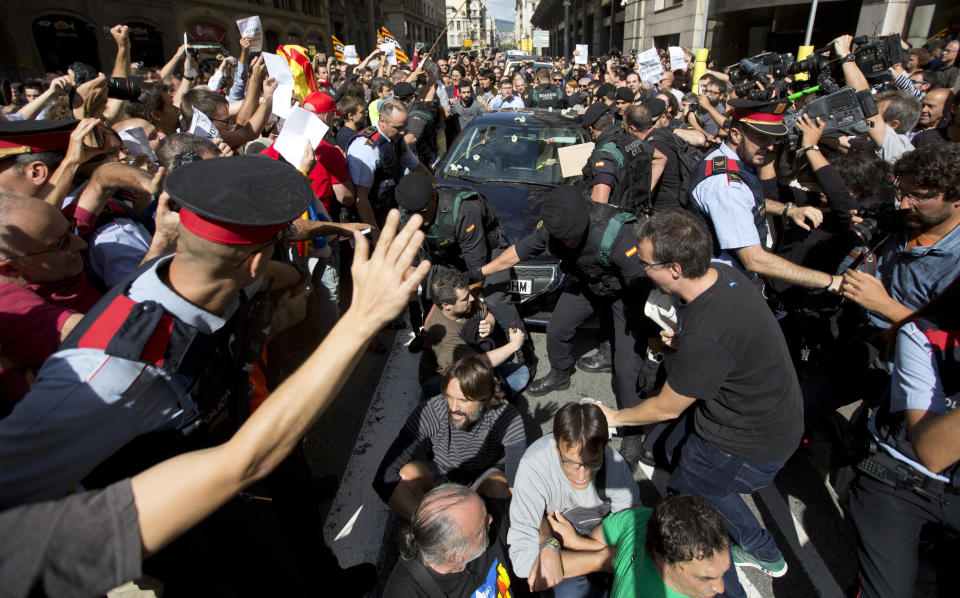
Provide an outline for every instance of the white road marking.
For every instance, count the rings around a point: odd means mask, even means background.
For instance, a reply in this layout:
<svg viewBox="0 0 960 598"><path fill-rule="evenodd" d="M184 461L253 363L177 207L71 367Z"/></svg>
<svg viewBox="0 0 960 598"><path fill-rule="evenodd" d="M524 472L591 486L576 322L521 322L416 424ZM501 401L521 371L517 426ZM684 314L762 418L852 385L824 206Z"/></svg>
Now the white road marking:
<svg viewBox="0 0 960 598"><path fill-rule="evenodd" d="M384 530L389 516L389 510L372 488L372 481L381 459L419 401L421 391L416 373L420 355L410 353L406 347L413 335L409 332L398 334L359 433L324 528L324 536L343 568L364 562L377 563L383 541Z"/></svg>

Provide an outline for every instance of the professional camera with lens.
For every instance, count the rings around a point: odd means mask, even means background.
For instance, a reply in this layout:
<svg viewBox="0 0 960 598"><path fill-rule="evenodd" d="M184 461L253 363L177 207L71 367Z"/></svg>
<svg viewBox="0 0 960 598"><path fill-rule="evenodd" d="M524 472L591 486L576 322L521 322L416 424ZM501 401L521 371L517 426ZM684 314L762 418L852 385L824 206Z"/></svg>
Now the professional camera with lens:
<svg viewBox="0 0 960 598"><path fill-rule="evenodd" d="M145 81L143 77L109 77L106 79L107 85L108 97L113 99L126 100L136 100L141 94L141 84ZM74 76L74 80L73 84L75 88L87 82L97 78L98 72L91 66L83 63L75 62L69 67L73 72Z"/></svg>
<svg viewBox="0 0 960 598"><path fill-rule="evenodd" d="M892 65L903 61L901 42L899 33L870 39L864 35L853 39L854 47L853 52L858 67L871 84L893 80L889 70ZM829 93L837 90L831 87L830 82L843 81L842 64L838 57L831 59L823 55L831 50L831 45L817 50L810 56L789 66L787 73L792 74L807 72L819 82L821 88Z"/></svg>
<svg viewBox="0 0 960 598"><path fill-rule="evenodd" d="M800 149L802 135L797 124L804 113L814 120L819 117L825 125L822 137L856 136L867 132L869 124L866 120L878 113L876 106L869 90L855 92L852 88L844 87L833 93L813 99L806 104L802 111L794 111L785 115L783 121L788 130L787 141L792 150Z"/></svg>

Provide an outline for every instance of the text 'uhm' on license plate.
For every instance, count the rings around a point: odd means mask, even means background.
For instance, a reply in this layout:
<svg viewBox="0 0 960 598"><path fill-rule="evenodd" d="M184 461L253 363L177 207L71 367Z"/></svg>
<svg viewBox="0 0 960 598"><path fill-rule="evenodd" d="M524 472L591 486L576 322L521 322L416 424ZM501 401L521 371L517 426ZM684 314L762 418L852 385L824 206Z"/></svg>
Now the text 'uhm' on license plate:
<svg viewBox="0 0 960 598"><path fill-rule="evenodd" d="M528 295L532 293L532 279L511 279L510 282L509 292L524 295Z"/></svg>

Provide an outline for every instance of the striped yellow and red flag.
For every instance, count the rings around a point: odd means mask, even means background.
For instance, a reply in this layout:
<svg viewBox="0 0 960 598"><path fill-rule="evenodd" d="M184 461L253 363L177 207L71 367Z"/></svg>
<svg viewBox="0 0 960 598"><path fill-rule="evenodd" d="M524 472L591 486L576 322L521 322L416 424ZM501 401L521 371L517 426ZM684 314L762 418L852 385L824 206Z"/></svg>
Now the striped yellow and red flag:
<svg viewBox="0 0 960 598"><path fill-rule="evenodd" d="M294 78L294 94L301 103L310 93L318 91L313 69L306 48L301 46L288 44L277 47L277 54L284 57L289 64Z"/></svg>
<svg viewBox="0 0 960 598"><path fill-rule="evenodd" d="M407 56L402 50L397 40L385 27L381 27L383 43L391 43L395 46L397 59L400 62L409 62L409 58Z"/></svg>
<svg viewBox="0 0 960 598"><path fill-rule="evenodd" d="M384 42L383 34L381 29L377 29L377 42L378 46Z"/></svg>
<svg viewBox="0 0 960 598"><path fill-rule="evenodd" d="M334 53L336 57L339 62L344 62L344 45L337 37L332 35L332 40L334 49Z"/></svg>

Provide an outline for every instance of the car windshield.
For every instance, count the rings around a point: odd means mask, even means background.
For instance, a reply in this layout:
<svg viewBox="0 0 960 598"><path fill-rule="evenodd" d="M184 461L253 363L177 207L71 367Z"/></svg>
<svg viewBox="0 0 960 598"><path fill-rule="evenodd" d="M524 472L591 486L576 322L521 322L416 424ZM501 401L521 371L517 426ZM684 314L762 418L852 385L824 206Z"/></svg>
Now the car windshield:
<svg viewBox="0 0 960 598"><path fill-rule="evenodd" d="M490 124L475 123L463 133L445 158L441 172L447 177L468 177L472 179L495 179L501 182L511 182L541 184L560 184L564 182L558 157L558 149L588 141L585 134L577 125L545 125L524 123ZM573 182L569 176L566 182Z"/></svg>

